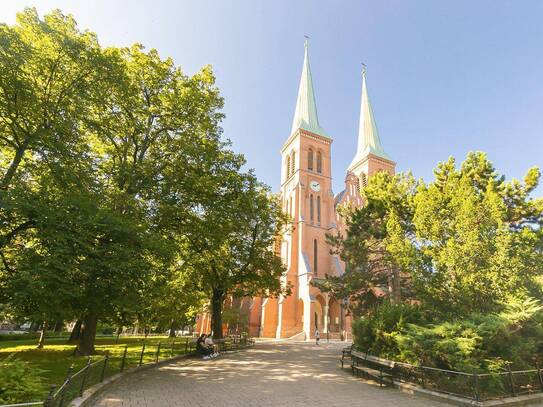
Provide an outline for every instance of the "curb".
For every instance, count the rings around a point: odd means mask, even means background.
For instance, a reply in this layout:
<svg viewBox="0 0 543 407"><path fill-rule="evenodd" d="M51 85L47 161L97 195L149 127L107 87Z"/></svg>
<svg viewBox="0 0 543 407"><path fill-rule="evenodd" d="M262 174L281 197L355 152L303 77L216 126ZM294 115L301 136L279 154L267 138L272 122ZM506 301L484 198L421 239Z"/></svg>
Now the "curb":
<svg viewBox="0 0 543 407"><path fill-rule="evenodd" d="M539 393L533 394L494 400L480 401L471 400L422 388L412 384L395 381L393 386L402 392L418 396L436 401L446 402L453 405L460 406L494 407L502 406L504 407L525 406L543 402L543 393Z"/></svg>
<svg viewBox="0 0 543 407"><path fill-rule="evenodd" d="M68 405L70 407L85 407L87 406L112 385L122 378L132 375L139 372L164 365L178 360L187 359L195 356L196 352L175 356L174 357L162 360L156 363L149 363L131 368L125 371L109 377L102 382L91 387L84 391L83 396L77 398L71 401ZM224 353L233 353L252 348L252 346L221 352Z"/></svg>
<svg viewBox="0 0 543 407"><path fill-rule="evenodd" d="M175 361L183 359L188 359L196 354L194 353L187 353L189 354L180 355L170 358L162 360L156 363L149 363L131 368L123 372L117 373L109 377L102 382L95 385L89 388L83 392L83 396L76 398L69 403L68 407L86 407L108 388L120 379L151 368L156 367Z"/></svg>

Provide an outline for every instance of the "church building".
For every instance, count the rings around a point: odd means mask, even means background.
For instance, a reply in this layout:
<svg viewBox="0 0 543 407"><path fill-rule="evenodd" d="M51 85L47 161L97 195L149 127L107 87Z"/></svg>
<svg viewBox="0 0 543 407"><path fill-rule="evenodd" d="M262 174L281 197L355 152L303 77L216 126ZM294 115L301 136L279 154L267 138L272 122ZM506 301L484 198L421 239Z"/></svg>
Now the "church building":
<svg viewBox="0 0 543 407"><path fill-rule="evenodd" d="M344 265L338 256L330 253L330 248L326 242L326 233L344 232L345 226L336 209L341 205L350 205L355 207L363 205L360 190L370 176L378 171L395 172L395 163L385 152L381 144L366 85L366 72L362 71L362 88L357 150L345 173L345 188L335 195L332 188L331 162L332 156L331 148L333 139L321 126L319 122L309 59L308 44L306 40L302 71L292 126L281 149L281 179L280 196L284 210L289 214L292 224L288 231L281 237L280 254L287 268L283 283L290 282L293 294L276 298L249 298L231 303L247 316L249 334L256 337L310 339L318 328L322 338L339 339L350 338L351 330L350 316L338 301L315 287L310 283L326 276L340 276L344 271ZM209 321L200 321L200 327L208 325Z"/></svg>

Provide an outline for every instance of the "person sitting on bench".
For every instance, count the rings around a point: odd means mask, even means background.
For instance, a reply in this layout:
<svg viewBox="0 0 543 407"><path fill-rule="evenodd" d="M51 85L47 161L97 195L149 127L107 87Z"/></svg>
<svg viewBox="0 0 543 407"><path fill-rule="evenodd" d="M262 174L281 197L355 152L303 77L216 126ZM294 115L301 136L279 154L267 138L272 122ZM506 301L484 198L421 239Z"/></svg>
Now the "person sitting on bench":
<svg viewBox="0 0 543 407"><path fill-rule="evenodd" d="M196 346L197 352L203 356L203 359L209 359L211 354L213 353L213 349L211 347L211 349L205 345L206 334L202 334L197 340L196 342Z"/></svg>
<svg viewBox="0 0 543 407"><path fill-rule="evenodd" d="M210 353L210 358L213 358L219 356L219 353L215 351L215 345L212 339L211 335L207 335L204 342L204 346L208 348L210 350L211 354Z"/></svg>

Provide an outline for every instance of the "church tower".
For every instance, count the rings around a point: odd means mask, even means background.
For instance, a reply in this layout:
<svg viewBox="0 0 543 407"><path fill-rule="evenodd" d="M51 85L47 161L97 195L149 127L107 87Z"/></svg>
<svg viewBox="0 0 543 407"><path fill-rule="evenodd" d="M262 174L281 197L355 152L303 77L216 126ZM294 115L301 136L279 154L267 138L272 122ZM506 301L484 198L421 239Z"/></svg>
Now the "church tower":
<svg viewBox="0 0 543 407"><path fill-rule="evenodd" d="M331 273L331 257L325 240L326 234L334 224L331 167L331 139L320 125L318 117L309 59L308 44L306 39L303 65L295 111L290 135L281 149L282 170L281 187L281 196L284 210L288 213L292 221L291 230L283 237L281 253L288 270L285 279L291 284L293 291L291 296L279 299L276 337L288 337L303 332L308 339L317 328L324 333L328 322L325 318L327 303L323 298L317 298L317 290L310 285L311 280Z"/></svg>
<svg viewBox="0 0 543 407"><path fill-rule="evenodd" d="M376 123L368 94L366 83L366 70L363 66L362 75L362 90L357 150L356 154L348 168L348 173L352 173L357 177L361 186L365 185L369 176L378 171L385 171L391 174L395 172L395 163L383 149L379 136Z"/></svg>
<svg viewBox="0 0 543 407"><path fill-rule="evenodd" d="M344 305L312 284L329 276L340 276L344 273L345 265L337 255L331 253L325 237L329 233L346 233L346 226L338 208L344 205L359 207L364 204L360 191L370 176L379 171L394 173L396 164L385 152L381 144L367 90L365 69L362 74L362 89L357 151L346 172L345 189L335 196L332 191L331 154L332 139L321 126L319 121L310 65L307 39L304 45L304 58L291 130L281 149L281 178L280 197L283 209L290 217L290 225L278 239L277 249L286 268L286 272L281 278L281 283L290 286L292 291L290 296L248 298L240 302L240 309L245 306L248 317L248 327L251 335L262 337L308 339L313 338L316 330L323 336L331 339L350 338L351 318ZM209 323L202 319L200 329L205 330Z"/></svg>

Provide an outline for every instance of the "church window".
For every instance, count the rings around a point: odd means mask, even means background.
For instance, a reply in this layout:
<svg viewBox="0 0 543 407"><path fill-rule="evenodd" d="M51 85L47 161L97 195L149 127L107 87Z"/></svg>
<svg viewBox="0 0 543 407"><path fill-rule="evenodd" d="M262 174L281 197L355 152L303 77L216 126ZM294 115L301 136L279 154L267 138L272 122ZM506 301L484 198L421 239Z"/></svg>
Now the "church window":
<svg viewBox="0 0 543 407"><path fill-rule="evenodd" d="M356 184L356 192L357 196L359 196L361 191L361 181L362 183L361 179L357 179Z"/></svg>
<svg viewBox="0 0 543 407"><path fill-rule="evenodd" d="M313 254L314 260L313 258L314 266L314 274L317 275L318 271L318 269L317 264L318 264L317 260L318 254L317 243L317 239L314 239L313 244Z"/></svg>
<svg viewBox="0 0 543 407"><path fill-rule="evenodd" d="M320 151L318 153L317 151L317 156L316 163L317 171L318 173L322 173L322 155Z"/></svg>
<svg viewBox="0 0 543 407"><path fill-rule="evenodd" d="M290 156L287 157L286 166L286 178L287 180L290 176L291 168L291 163Z"/></svg>
<svg viewBox="0 0 543 407"><path fill-rule="evenodd" d="M294 175L296 162L295 157L295 151L293 151L291 155L291 175Z"/></svg>
<svg viewBox="0 0 543 407"><path fill-rule="evenodd" d="M361 187L361 188L365 188L367 185L367 177L365 173L361 173L360 179Z"/></svg>
<svg viewBox="0 0 543 407"><path fill-rule="evenodd" d="M313 195L310 195L310 221L313 222L314 218L314 208Z"/></svg>
<svg viewBox="0 0 543 407"><path fill-rule="evenodd" d="M313 150L311 149L309 149L308 154L308 170L313 170Z"/></svg>
<svg viewBox="0 0 543 407"><path fill-rule="evenodd" d="M317 222L320 223L321 221L321 200L320 196L317 196Z"/></svg>

